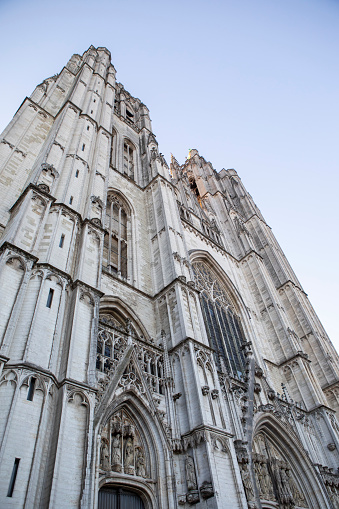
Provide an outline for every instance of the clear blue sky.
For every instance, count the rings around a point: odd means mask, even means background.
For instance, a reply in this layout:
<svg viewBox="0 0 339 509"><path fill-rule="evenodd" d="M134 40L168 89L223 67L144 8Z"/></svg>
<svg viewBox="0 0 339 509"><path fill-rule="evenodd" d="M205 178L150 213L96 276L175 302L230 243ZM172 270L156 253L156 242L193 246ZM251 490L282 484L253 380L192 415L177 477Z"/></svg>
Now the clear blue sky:
<svg viewBox="0 0 339 509"><path fill-rule="evenodd" d="M150 109L153 126L161 150L169 161L171 152L183 163L189 148L195 148L218 169L235 168L272 228L332 340L339 348L338 301L339 277L338 133L339 33L339 0L263 0L145 1L29 0L0 0L0 29L2 77L0 84L0 132L6 126L24 98L45 78L58 72L73 53L83 53L90 45L107 47L111 52L118 79L135 96L139 97Z"/></svg>

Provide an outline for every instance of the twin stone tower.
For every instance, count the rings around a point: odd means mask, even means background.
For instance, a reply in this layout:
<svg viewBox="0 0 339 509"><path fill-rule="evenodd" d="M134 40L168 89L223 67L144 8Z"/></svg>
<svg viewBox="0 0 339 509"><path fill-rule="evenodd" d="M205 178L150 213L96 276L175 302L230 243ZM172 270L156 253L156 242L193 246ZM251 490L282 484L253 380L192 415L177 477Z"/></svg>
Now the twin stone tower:
<svg viewBox="0 0 339 509"><path fill-rule="evenodd" d="M0 140L0 507L20 509L182 509L293 508L322 509L339 508L338 448L339 358L266 221L234 169L218 172L194 149L182 166L173 157L169 168L158 148L147 107L118 84L108 49L90 47L82 56L74 55L60 73L42 82L22 104Z"/></svg>

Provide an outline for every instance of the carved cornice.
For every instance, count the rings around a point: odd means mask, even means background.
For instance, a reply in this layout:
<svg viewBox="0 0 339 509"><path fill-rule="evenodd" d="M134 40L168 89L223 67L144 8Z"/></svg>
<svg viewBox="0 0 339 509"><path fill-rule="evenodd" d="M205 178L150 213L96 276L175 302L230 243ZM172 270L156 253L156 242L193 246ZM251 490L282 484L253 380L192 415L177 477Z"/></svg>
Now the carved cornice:
<svg viewBox="0 0 339 509"><path fill-rule="evenodd" d="M269 361L277 367L280 368L294 361L299 359L311 363L311 361L312 360L308 359L308 355L304 352L300 352L302 351L298 352L294 355L278 364L275 363L271 361Z"/></svg>
<svg viewBox="0 0 339 509"><path fill-rule="evenodd" d="M208 345L202 343L191 337L187 337L183 339L179 342L179 343L170 349L169 349L168 353L170 354L182 348L187 344L191 343L195 346L200 350L205 350L213 354L214 350L214 349Z"/></svg>
<svg viewBox="0 0 339 509"><path fill-rule="evenodd" d="M41 196L43 196L48 199L51 203L55 203L55 198L47 192L42 189L38 186L32 183L30 183L24 190L21 195L20 195L16 201L9 210L9 212L12 212L16 207L24 198L28 193L30 191L34 191Z"/></svg>
<svg viewBox="0 0 339 509"><path fill-rule="evenodd" d="M80 287L81 287L85 288L91 292L92 292L97 296L101 298L102 297L106 294L105 293L92 286L81 280L78 279L71 283L72 290L73 289Z"/></svg>
<svg viewBox="0 0 339 509"><path fill-rule="evenodd" d="M7 249L11 250L21 255L25 258L29 259L36 263L39 259L39 258L24 250L7 241L5 241L0 247L0 253L6 250Z"/></svg>
<svg viewBox="0 0 339 509"><path fill-rule="evenodd" d="M322 387L322 389L324 392L333 390L334 389L339 389L339 380L336 380L336 381L326 385Z"/></svg>
<svg viewBox="0 0 339 509"><path fill-rule="evenodd" d="M88 162L77 154L73 153L68 153L66 156L66 158L72 157L70 158L76 159L82 162L84 166L88 169L89 169L89 165Z"/></svg>
<svg viewBox="0 0 339 509"><path fill-rule="evenodd" d="M215 427L207 425L201 425L196 427L187 433L183 434L180 438L172 439L172 446L173 452L180 453L186 452L190 448L196 448L200 443L205 442L215 443L217 439L222 444L224 453L229 451L228 439L233 437L234 435L230 433Z"/></svg>
<svg viewBox="0 0 339 509"><path fill-rule="evenodd" d="M285 288L285 286L290 285L295 288L302 292L306 297L307 295L307 293L299 286L296 283L289 279L276 288L279 292L279 290L284 290Z"/></svg>
<svg viewBox="0 0 339 509"><path fill-rule="evenodd" d="M63 278L64 279L69 283L72 281L71 276L65 272L59 269L48 263L44 262L40 263L36 263L36 268L43 268L47 269Z"/></svg>
<svg viewBox="0 0 339 509"><path fill-rule="evenodd" d="M270 229L272 228L266 223L266 221L257 214L256 213L254 214L247 219L244 220L245 224L246 223L250 221L254 218L255 218L262 222Z"/></svg>
<svg viewBox="0 0 339 509"><path fill-rule="evenodd" d="M219 244L192 225L190 222L185 219L181 217L180 217L183 227L193 233L206 243L211 247L221 254L230 256L232 258L238 262L238 261L240 261L235 258L229 253Z"/></svg>
<svg viewBox="0 0 339 509"><path fill-rule="evenodd" d="M3 370L6 371L11 369L16 370L20 370L24 369L44 376L50 378L58 389L61 385L57 378L55 374L48 370L29 362L24 362L18 361L20 362L8 362ZM96 390L94 389L92 388L92 390Z"/></svg>
<svg viewBox="0 0 339 509"><path fill-rule="evenodd" d="M256 251L252 249L247 253L240 259L239 258L239 262L248 261L245 259L249 258L254 255L254 256L259 258L261 262L262 260L263 262L263 257Z"/></svg>
<svg viewBox="0 0 339 509"><path fill-rule="evenodd" d="M23 101L18 110L19 111L22 105L27 101L33 105L39 110L45 114L47 116L51 118L55 118L53 115L43 108L38 104L31 99L32 98L26 97Z"/></svg>

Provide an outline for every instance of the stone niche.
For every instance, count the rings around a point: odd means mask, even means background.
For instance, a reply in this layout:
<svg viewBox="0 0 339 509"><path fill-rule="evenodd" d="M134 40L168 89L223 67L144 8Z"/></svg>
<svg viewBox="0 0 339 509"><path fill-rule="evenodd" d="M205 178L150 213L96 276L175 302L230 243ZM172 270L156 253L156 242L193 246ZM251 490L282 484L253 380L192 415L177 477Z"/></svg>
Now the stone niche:
<svg viewBox="0 0 339 509"><path fill-rule="evenodd" d="M149 456L144 437L142 436L138 427L134 422L130 415L124 410L120 410L109 418L101 433L100 469L106 471L116 472L146 478L150 478L150 465Z"/></svg>
<svg viewBox="0 0 339 509"><path fill-rule="evenodd" d="M53 187L53 185L55 181L59 176L59 174L56 169L52 165L45 163L44 162L41 166L40 172L37 179L36 183L38 187L42 189L44 191L50 193Z"/></svg>

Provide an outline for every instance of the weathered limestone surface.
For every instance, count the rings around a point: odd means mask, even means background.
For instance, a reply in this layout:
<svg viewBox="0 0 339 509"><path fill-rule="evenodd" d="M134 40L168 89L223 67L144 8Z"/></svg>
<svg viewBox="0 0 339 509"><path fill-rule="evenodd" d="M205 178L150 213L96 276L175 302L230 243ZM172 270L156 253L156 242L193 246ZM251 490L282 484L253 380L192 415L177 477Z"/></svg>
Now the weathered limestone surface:
<svg viewBox="0 0 339 509"><path fill-rule="evenodd" d="M339 358L272 232L234 169L217 171L194 149L181 166L173 156L169 167L159 151L147 107L118 84L108 49L91 47L82 55L74 55L60 73L42 82L22 104L0 139L0 508L103 508L102 497L110 497L112 508L118 495L144 509L205 508L339 508L338 441Z"/></svg>

